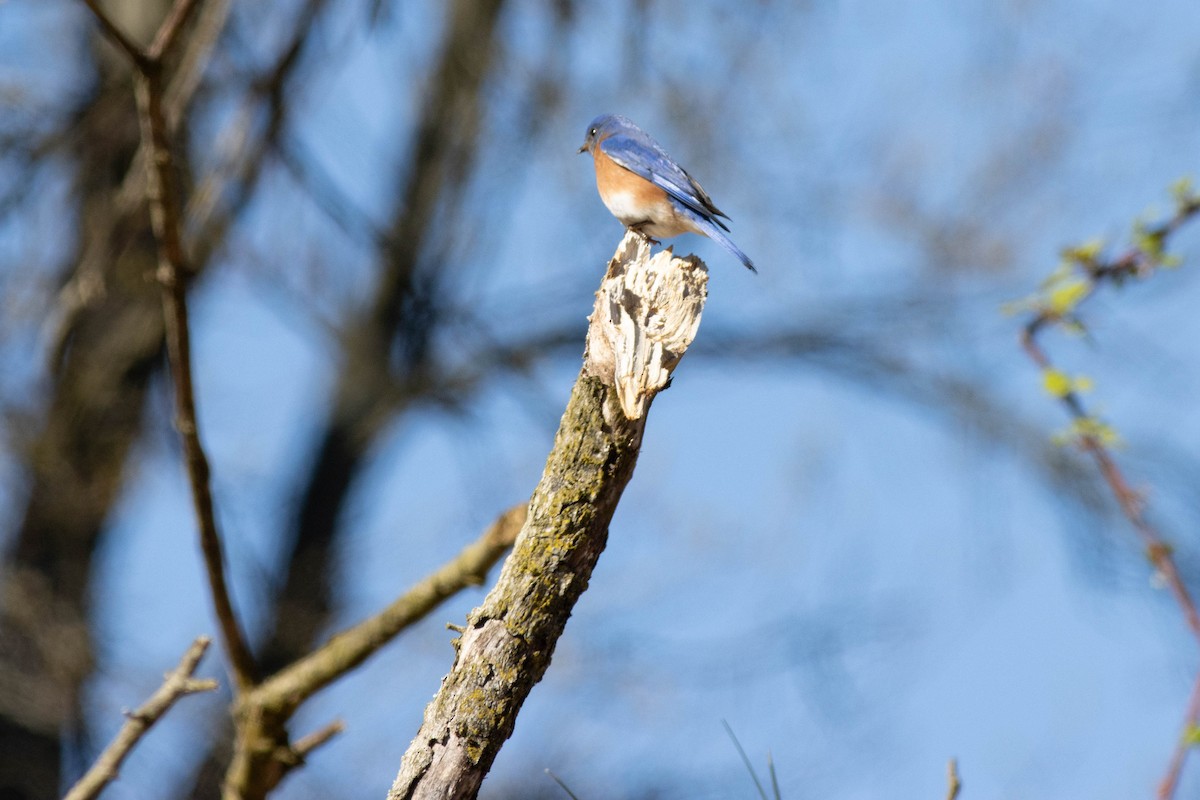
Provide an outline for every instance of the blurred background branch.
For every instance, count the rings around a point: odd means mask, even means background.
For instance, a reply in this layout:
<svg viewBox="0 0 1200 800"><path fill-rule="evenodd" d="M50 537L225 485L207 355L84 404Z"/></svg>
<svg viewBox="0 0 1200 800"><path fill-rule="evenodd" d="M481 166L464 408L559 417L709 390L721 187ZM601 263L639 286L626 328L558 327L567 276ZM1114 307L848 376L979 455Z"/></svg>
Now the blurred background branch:
<svg viewBox="0 0 1200 800"><path fill-rule="evenodd" d="M1059 327L1077 332L1086 329L1078 308L1104 286L1119 285L1128 280L1149 278L1161 268L1179 266L1180 258L1167 252L1177 231L1200 214L1200 199L1186 179L1178 183L1175 193L1176 210L1167 220L1151 227L1139 222L1134 225L1135 243L1119 257L1105 257L1100 240L1065 250L1061 268L1044 283L1041 294L1028 302L1034 307L1021 331L1021 347L1041 372L1045 391L1060 402L1071 419L1071 426L1064 438L1091 457L1116 503L1140 539L1158 580L1169 588L1194 638L1200 641L1200 614L1170 545L1148 517L1144 494L1135 490L1111 450L1120 440L1115 430L1088 410L1082 395L1091 389L1090 378L1072 377L1055 365L1042 343L1045 333ZM1200 713L1200 676L1185 707L1184 725L1158 789L1159 800L1168 800L1175 795L1188 751L1194 746Z"/></svg>
<svg viewBox="0 0 1200 800"><path fill-rule="evenodd" d="M1175 610L1146 589L1141 553L1127 544L1123 518L1083 455L1047 441L1054 410L1037 401L999 305L1041 277L1030 268L1085 230L1110 235L1194 161L1197 45L1184 0L1150 11L1107 0L1087 7L1055 0L972 9L944 0L904 7L634 0L617 4L296 0L268 5L207 0L186 29L163 93L184 195L197 379L228 570L254 656L275 669L383 607L460 550L536 478L577 365L596 270L619 236L574 152L584 123L603 110L626 113L657 134L722 202L763 273L753 282L715 264L706 327L675 390L666 393L596 579L484 789L484 797L561 797L541 771L550 765L580 793L680 796L738 791L745 779L716 721L728 715L753 752L776 752L783 794L941 794L927 765L960 756L979 792L1130 797L1157 780L1193 675L1194 653L1174 638ZM198 551L186 535L187 493L163 403L164 329L129 70L74 0L1 4L0 37L0 408L3 412L0 548L0 795L59 797L116 731L119 707L140 702L197 630L211 630ZM1127 435L1121 463L1155 487L1152 522L1170 535L1183 585L1195 589L1199 516L1200 434L1193 424L1196 283L1185 269L1168 289L1147 283L1085 336L1055 344L1065 361L1094 342L1104 350L1105 415ZM382 794L452 651L436 615L296 712L297 730L319 730L336 717L348 726L276 791L287 798ZM213 797L228 762L232 732L218 703L180 705L133 754L111 796ZM170 3L111 0L103 6L133 42L150 42ZM459 620L480 598L467 591L439 612ZM1197 238L1182 228L1172 251L1194 257ZM1118 726L1132 733L1120 748L1093 733ZM683 236L674 249L708 256L707 243ZM1029 732L1055 720L1053 742ZM888 780L861 769L866 753Z"/></svg>
<svg viewBox="0 0 1200 800"><path fill-rule="evenodd" d="M219 685L212 679L195 679L193 675L211 641L206 637L199 637L185 654L176 668L167 674L162 686L141 706L126 714L127 719L117 737L100 755L93 765L65 796L65 800L89 800L100 795L106 786L118 777L120 767L141 738L181 698L189 694L215 691Z"/></svg>

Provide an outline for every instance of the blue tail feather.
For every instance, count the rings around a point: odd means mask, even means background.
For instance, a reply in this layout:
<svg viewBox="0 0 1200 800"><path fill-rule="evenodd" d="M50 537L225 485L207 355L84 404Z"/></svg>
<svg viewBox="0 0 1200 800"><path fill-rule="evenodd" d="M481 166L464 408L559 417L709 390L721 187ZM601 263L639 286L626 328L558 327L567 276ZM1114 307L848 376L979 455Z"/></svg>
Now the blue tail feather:
<svg viewBox="0 0 1200 800"><path fill-rule="evenodd" d="M697 215L693 215L693 220L700 232L720 245L737 258L751 271L757 273L757 270L750 258L741 251L718 225Z"/></svg>

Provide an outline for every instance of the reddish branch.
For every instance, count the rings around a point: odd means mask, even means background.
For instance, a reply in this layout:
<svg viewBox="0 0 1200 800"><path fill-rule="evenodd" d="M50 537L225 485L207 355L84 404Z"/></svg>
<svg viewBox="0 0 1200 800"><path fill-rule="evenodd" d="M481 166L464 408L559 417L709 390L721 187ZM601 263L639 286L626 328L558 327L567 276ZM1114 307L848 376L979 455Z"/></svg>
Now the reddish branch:
<svg viewBox="0 0 1200 800"><path fill-rule="evenodd" d="M1198 673L1192 691L1185 714L1184 731L1177 743L1168 767L1167 771L1159 785L1157 796L1160 800L1167 800L1174 795L1187 754L1195 744L1192 733L1195 729L1200 718L1200 673Z"/></svg>
<svg viewBox="0 0 1200 800"><path fill-rule="evenodd" d="M1093 421L1078 391L1070 388L1061 395L1061 403L1078 427L1078 444L1093 459L1122 511L1143 543L1148 558L1169 589L1195 638L1200 642L1200 612L1177 567L1172 548L1146 516L1144 499L1130 484L1098 432L1086 423ZM1141 232L1138 243L1118 258L1105 262L1090 254L1072 258L1083 270L1086 284L1075 306L1091 297L1105 283L1119 283L1126 278L1150 275L1162 262L1166 243L1179 228L1200 214L1200 197L1184 193L1180 198L1176 213L1163 224ZM1192 734L1200 720L1200 677L1199 673L1185 715L1184 729L1158 792L1159 800L1168 800L1173 796L1188 749L1192 746ZM1047 306L1039 310L1024 326L1021 336L1022 349L1044 374L1056 369L1038 340L1038 335L1048 327L1067 318L1066 313Z"/></svg>

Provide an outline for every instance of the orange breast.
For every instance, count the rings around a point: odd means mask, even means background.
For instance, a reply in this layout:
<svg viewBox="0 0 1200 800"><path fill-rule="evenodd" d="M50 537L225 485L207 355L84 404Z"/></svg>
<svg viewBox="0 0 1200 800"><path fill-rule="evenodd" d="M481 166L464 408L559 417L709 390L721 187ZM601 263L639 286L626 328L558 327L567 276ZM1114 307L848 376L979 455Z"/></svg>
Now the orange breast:
<svg viewBox="0 0 1200 800"><path fill-rule="evenodd" d="M658 216L667 200L666 192L649 181L618 165L597 146L594 151L597 186L599 194L612 213L624 223L629 224Z"/></svg>

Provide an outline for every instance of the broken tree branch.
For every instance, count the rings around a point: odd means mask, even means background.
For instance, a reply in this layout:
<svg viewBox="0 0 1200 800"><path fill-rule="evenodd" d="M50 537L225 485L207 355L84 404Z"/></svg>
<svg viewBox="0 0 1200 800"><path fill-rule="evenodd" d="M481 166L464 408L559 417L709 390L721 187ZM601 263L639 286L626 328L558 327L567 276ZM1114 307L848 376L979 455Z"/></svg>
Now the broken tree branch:
<svg viewBox="0 0 1200 800"><path fill-rule="evenodd" d="M427 710L421 728L405 754L388 800L474 798L502 745L512 733L521 704L546 671L556 643L606 543L609 523L634 469L645 425L645 413L658 387L637 385L636 375L655 375L658 371L632 364L634 355L652 358L668 371L682 356L691 337L679 334L684 327L695 333L706 292L707 271L697 258L676 259L668 251L651 258L649 243L632 233L619 245L597 297L585 366L574 387L541 480L530 501L527 520L493 590L470 615L457 645L457 658ZM672 330L651 325L637 332L633 326L667 317L676 321ZM652 289L646 295L610 290L614 281L626 288ZM633 401L634 408L624 408L620 396ZM670 287L674 294L659 293L659 287ZM600 341L616 345L606 350Z"/></svg>
<svg viewBox="0 0 1200 800"><path fill-rule="evenodd" d="M697 280L696 270L704 270L699 261L675 259L669 248L646 260L642 254L631 256L628 248L640 244L648 254L648 245L638 237L630 235L622 244L599 291L588 332L584 371L615 387L622 410L628 419L639 419L644 415L653 396L668 385L671 373L694 338L699 325L707 290L706 280Z"/></svg>

